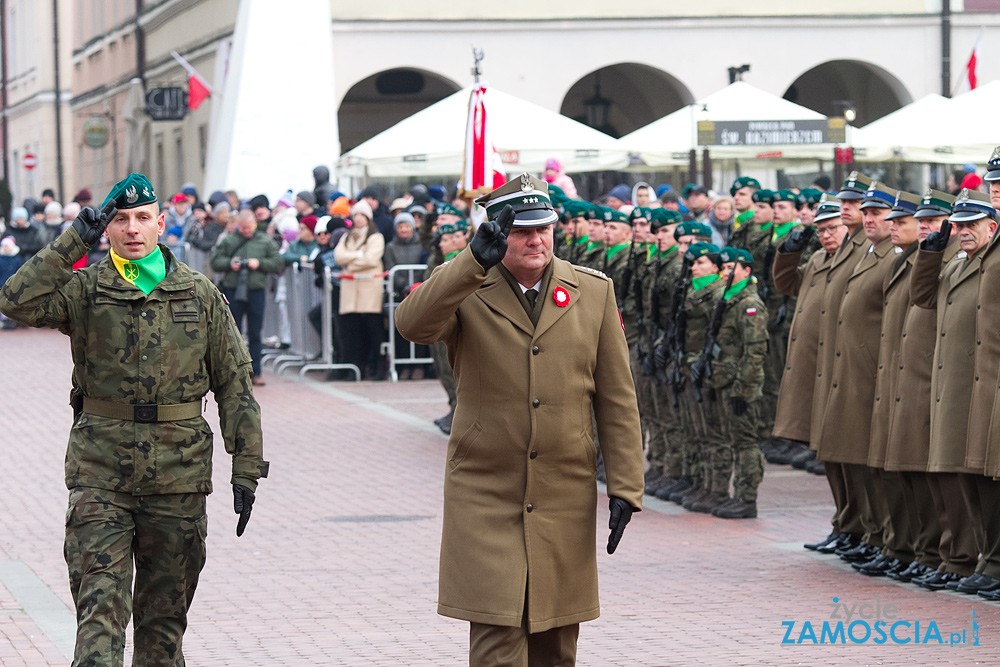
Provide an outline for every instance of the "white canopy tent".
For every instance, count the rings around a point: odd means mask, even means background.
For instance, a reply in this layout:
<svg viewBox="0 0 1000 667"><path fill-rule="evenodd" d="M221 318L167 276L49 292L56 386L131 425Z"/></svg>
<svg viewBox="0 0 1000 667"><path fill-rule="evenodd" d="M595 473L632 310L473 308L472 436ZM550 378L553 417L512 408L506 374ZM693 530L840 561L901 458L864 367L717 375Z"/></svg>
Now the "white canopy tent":
<svg viewBox="0 0 1000 667"><path fill-rule="evenodd" d="M548 158L559 158L567 172L579 172L621 169L629 163L629 152L618 140L560 114L490 87L486 94L487 119L496 149L501 153L508 176L523 171L541 173ZM341 156L336 171L342 176L381 178L392 177L457 175L462 172L469 99L472 90L469 86L412 115Z"/></svg>
<svg viewBox="0 0 1000 667"><path fill-rule="evenodd" d="M775 121L826 120L826 116L754 87L744 82L736 82L719 91L636 130L620 139L627 148L638 154L646 165L653 167L687 165L690 151L707 147L697 144L697 121ZM833 143L805 145L761 145L707 146L713 159L765 160L770 164L786 159L818 159L833 160Z"/></svg>
<svg viewBox="0 0 1000 667"><path fill-rule="evenodd" d="M1000 81L993 81L968 92L951 99L947 115L938 117L929 127L920 128L916 130L942 151L950 151L947 160L939 159L935 161L955 164L968 162L983 163L989 158L995 146L1000 145L1000 131L997 126L996 119L997 110L1000 109Z"/></svg>
<svg viewBox="0 0 1000 667"><path fill-rule="evenodd" d="M921 163L962 163L984 159L983 149L956 151L952 145L945 145L950 128L960 116L956 116L956 99L949 99L937 94L930 94L868 124L854 134L852 144L855 149L855 159L866 162L901 161ZM990 149L986 149L987 157Z"/></svg>

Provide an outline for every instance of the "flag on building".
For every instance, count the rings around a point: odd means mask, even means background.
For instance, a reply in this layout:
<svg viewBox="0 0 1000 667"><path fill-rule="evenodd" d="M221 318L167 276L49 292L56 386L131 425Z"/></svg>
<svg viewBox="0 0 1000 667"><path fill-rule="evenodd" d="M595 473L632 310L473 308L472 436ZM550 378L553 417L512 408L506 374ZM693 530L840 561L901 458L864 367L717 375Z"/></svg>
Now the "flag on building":
<svg viewBox="0 0 1000 667"><path fill-rule="evenodd" d="M476 83L470 96L465 145L463 174L458 188L460 197L471 199L490 192L506 182L505 172L500 155L492 141L491 125L493 121L488 114L486 93L488 85L481 83ZM475 227L485 218L485 209L472 203L472 222Z"/></svg>
<svg viewBox="0 0 1000 667"><path fill-rule="evenodd" d="M978 36L968 61L965 68L968 82L970 90L974 90L977 85L977 71L978 57L983 31L981 30Z"/></svg>
<svg viewBox="0 0 1000 667"><path fill-rule="evenodd" d="M188 62L175 51L170 51L171 55L184 69L188 75L188 107L192 110L197 110L205 99L213 92L211 87L197 72Z"/></svg>

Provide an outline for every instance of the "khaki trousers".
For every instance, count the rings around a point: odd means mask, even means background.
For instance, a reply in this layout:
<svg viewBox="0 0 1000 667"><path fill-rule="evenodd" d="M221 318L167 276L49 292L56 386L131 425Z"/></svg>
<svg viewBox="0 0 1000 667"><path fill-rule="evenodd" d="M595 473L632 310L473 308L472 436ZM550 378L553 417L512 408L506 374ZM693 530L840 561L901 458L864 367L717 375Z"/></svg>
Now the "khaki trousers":
<svg viewBox="0 0 1000 667"><path fill-rule="evenodd" d="M576 663L577 642L579 634L579 624L562 626L538 633L528 633L526 623L518 627L490 625L472 622L470 626L470 646L469 667L574 667Z"/></svg>

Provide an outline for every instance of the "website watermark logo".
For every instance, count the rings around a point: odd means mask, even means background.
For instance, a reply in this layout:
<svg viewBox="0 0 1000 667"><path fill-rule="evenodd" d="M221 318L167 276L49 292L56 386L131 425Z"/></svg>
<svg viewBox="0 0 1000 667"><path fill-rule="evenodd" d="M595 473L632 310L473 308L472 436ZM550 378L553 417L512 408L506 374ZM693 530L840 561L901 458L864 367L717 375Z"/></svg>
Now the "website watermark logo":
<svg viewBox="0 0 1000 667"><path fill-rule="evenodd" d="M979 627L975 607L971 611L971 619L967 626L959 628L950 627L943 630L935 620L915 620L904 617L896 605L880 602L850 603L833 597L830 617L821 621L780 621L785 630L781 644L799 645L804 644L870 644L979 646Z"/></svg>

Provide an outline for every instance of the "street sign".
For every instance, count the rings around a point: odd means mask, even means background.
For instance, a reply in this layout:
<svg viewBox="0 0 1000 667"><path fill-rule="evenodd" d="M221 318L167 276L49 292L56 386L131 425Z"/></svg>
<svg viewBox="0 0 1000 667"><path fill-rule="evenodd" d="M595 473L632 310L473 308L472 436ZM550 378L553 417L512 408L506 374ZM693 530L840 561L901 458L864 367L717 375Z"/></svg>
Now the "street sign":
<svg viewBox="0 0 1000 667"><path fill-rule="evenodd" d="M26 153L23 157L23 165L26 170L32 170L36 167L37 163L36 156L32 153Z"/></svg>
<svg viewBox="0 0 1000 667"><path fill-rule="evenodd" d="M187 111L187 102L185 90L180 87L166 87L164 88L153 88L146 94L146 111L153 121L182 121Z"/></svg>
<svg viewBox="0 0 1000 667"><path fill-rule="evenodd" d="M730 121L699 121L697 125L698 133L698 144L704 146L720 145L729 146L808 145L830 143L843 143L845 139L845 128L844 119L838 117L821 120Z"/></svg>

